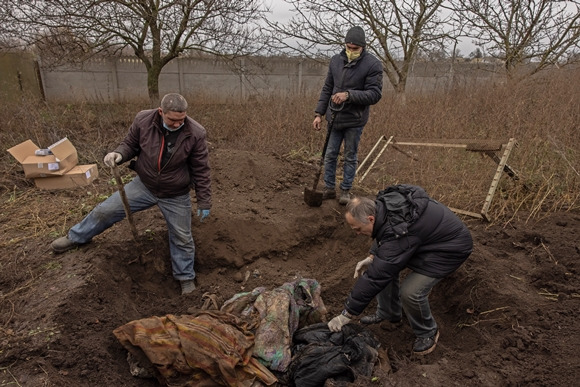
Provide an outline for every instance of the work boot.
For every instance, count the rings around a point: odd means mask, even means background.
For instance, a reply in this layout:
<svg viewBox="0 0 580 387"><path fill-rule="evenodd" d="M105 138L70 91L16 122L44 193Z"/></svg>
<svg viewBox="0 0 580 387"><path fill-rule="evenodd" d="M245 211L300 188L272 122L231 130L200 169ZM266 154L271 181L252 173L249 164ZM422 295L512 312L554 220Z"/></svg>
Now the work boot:
<svg viewBox="0 0 580 387"><path fill-rule="evenodd" d="M375 313L374 315L370 315L362 317L360 320L361 323L366 324L376 324L386 320L391 322L391 323L396 325L401 324L401 319L400 319L396 321L391 321L381 317L377 314Z"/></svg>
<svg viewBox="0 0 580 387"><path fill-rule="evenodd" d="M61 237L51 242L51 247L54 253L63 253L67 251L77 247L79 244L68 239L68 237Z"/></svg>
<svg viewBox="0 0 580 387"><path fill-rule="evenodd" d="M376 324L382 322L384 319L377 315L378 314L375 314L371 315L365 316L360 319L360 322L364 324Z"/></svg>
<svg viewBox="0 0 580 387"><path fill-rule="evenodd" d="M413 353L417 355L426 355L434 351L439 337L439 330L432 336L425 338L416 338L413 347Z"/></svg>
<svg viewBox="0 0 580 387"><path fill-rule="evenodd" d="M181 294L184 295L191 293L196 289L196 287L193 279L191 280L186 280L180 281L181 287Z"/></svg>
<svg viewBox="0 0 580 387"><path fill-rule="evenodd" d="M331 188L325 187L322 192L322 200L335 199L336 197L336 192L334 188Z"/></svg>
<svg viewBox="0 0 580 387"><path fill-rule="evenodd" d="M339 200L339 204L344 205L346 205L350 200L350 195L349 190L346 190L342 189L339 191L341 191Z"/></svg>

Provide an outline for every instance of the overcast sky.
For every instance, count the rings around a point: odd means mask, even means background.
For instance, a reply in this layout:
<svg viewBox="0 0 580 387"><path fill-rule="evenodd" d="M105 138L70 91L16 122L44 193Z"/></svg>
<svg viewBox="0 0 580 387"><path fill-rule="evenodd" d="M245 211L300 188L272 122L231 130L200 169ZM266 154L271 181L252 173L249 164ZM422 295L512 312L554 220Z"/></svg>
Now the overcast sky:
<svg viewBox="0 0 580 387"><path fill-rule="evenodd" d="M272 11L270 18L275 21L284 22L288 21L293 15L292 6L288 4L282 0L264 0L264 4L268 5ZM470 40L464 40L457 46L463 56L467 57L470 53L476 49L475 45L472 44Z"/></svg>
<svg viewBox="0 0 580 387"><path fill-rule="evenodd" d="M264 0L265 4L270 6L270 8L273 12L271 15L272 20L284 22L289 20L292 16L292 11L290 11L291 5L287 4L282 0Z"/></svg>

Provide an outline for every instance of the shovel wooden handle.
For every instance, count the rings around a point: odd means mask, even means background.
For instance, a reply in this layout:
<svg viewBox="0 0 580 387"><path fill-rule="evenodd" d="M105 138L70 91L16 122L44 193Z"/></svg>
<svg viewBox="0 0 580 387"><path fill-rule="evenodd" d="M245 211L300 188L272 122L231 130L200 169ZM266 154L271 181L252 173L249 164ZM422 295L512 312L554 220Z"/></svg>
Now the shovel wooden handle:
<svg viewBox="0 0 580 387"><path fill-rule="evenodd" d="M131 232L135 241L139 241L137 240L138 234L136 228L134 224L132 215L129 204L120 175L117 165L112 167L113 173L122 201L125 212L130 226Z"/></svg>
<svg viewBox="0 0 580 387"><path fill-rule="evenodd" d="M334 120L334 112L331 117L331 121L329 123L327 128L327 132L325 141L318 169L314 179L313 186L312 190L315 192L316 191L324 164L324 161L332 129L332 125Z"/></svg>

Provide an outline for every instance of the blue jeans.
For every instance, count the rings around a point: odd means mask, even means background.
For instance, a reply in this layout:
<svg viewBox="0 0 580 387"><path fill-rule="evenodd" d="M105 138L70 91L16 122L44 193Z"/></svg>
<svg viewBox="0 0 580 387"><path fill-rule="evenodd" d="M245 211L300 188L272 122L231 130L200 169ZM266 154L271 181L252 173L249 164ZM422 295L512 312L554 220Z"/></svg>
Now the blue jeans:
<svg viewBox="0 0 580 387"><path fill-rule="evenodd" d="M357 158L358 147L363 129L363 127L357 127L355 128L349 128L342 130L332 130L329 139L324 160L324 180L326 188L335 189L336 181L336 175L337 161L342 142L344 141L344 155L343 178L340 188L344 190L350 190L355 176L358 161Z"/></svg>
<svg viewBox="0 0 580 387"><path fill-rule="evenodd" d="M412 272L406 276L401 285L398 277L377 295L378 306L377 311L377 315L382 318L392 321L397 321L401 319L402 315L402 309L404 310L411 327L417 337L430 337L434 335L438 328L430 309L428 297L432 289L442 278L434 278Z"/></svg>
<svg viewBox="0 0 580 387"><path fill-rule="evenodd" d="M160 208L168 227L170 253L171 256L173 276L177 281L195 279L194 265L195 247L191 231L191 213L192 207L189 193L180 196L169 198L159 198L155 196L144 186L139 177L135 177L132 181L126 184L124 188L129 204L132 213L144 210L156 205ZM118 191L98 205L79 223L75 225L69 230L68 237L71 241L81 244L90 242L92 238L126 217L121 197Z"/></svg>

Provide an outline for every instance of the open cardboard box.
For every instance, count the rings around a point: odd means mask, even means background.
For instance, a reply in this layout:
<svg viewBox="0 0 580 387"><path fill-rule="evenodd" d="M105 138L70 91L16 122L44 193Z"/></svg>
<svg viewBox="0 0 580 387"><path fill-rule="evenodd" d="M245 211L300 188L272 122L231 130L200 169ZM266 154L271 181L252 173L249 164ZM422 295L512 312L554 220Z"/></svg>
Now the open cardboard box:
<svg viewBox="0 0 580 387"><path fill-rule="evenodd" d="M66 137L46 148L51 151L52 155L40 156L35 154L39 147L30 140L25 141L9 149L8 152L22 165L25 177L34 179L36 186L43 189L70 189L89 185L93 181L98 177L98 170L96 164L83 165L77 165L78 161L77 151L70 141Z"/></svg>
<svg viewBox="0 0 580 387"><path fill-rule="evenodd" d="M63 175L62 176L42 177L34 179L36 186L43 189L70 189L88 185L98 177L98 170L96 164L91 164L89 165L77 165Z"/></svg>
<svg viewBox="0 0 580 387"><path fill-rule="evenodd" d="M35 155L35 150L41 149L29 139L7 150L22 166L26 178L35 178L51 176L61 176L77 165L78 161L77 151L71 142L66 137L48 147L53 154L52 155L40 156Z"/></svg>

